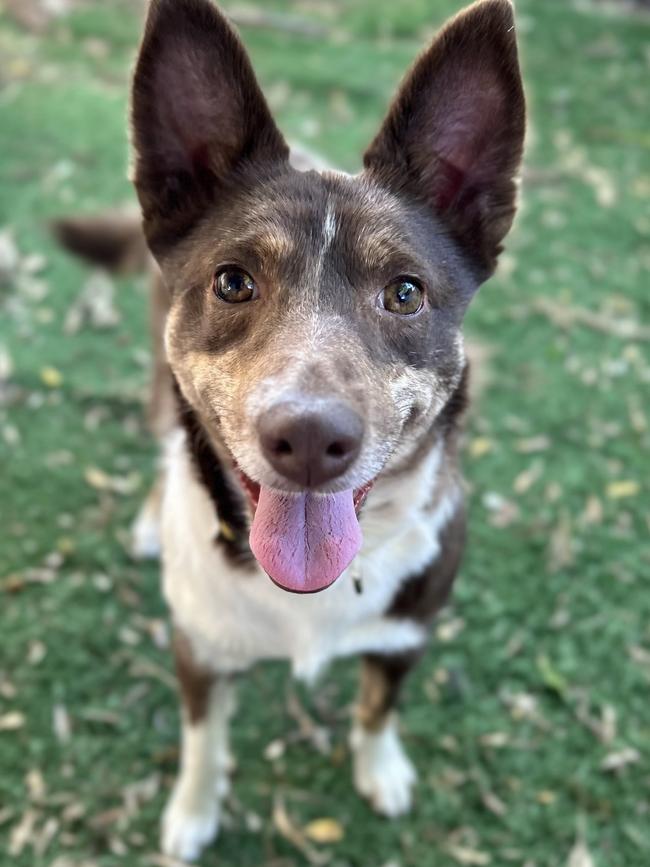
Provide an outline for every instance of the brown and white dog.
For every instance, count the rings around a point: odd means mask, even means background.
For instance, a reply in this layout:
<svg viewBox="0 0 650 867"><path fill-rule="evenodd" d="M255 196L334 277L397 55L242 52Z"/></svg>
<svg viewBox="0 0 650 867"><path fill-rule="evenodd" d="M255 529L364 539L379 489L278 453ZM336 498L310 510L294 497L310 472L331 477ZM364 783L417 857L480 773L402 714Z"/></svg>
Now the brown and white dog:
<svg viewBox="0 0 650 867"><path fill-rule="evenodd" d="M171 856L194 859L218 832L220 801L229 786L228 727L233 675L264 659L288 659L296 676L310 679L336 656L363 655L361 691L351 738L356 789L381 813L394 817L409 809L415 774L399 740L394 711L400 683L426 646L428 624L447 597L461 558L466 526L456 452L459 417L466 403L467 367L461 334L462 317L478 286L491 275L514 214L525 114L511 4L506 0L480 0L450 22L410 70L357 175L297 169L267 107L242 44L210 0L152 0L135 73L132 108L135 186L141 203L146 241L160 271L156 282L163 312L155 318L168 362L161 363L157 392L175 392L176 408L166 445L161 527L164 590L176 629L175 649L183 703L181 770L163 819L162 848ZM143 255L136 235L126 228L121 246L107 233L103 258ZM84 252L71 222L60 230L65 243ZM101 236L89 254L102 259Z"/></svg>

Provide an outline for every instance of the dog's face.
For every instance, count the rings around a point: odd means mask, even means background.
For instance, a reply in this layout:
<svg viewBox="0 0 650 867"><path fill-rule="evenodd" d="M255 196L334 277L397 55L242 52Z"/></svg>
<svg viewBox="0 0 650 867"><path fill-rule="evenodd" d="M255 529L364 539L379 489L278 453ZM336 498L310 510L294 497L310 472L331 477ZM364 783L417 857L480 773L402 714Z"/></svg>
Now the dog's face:
<svg viewBox="0 0 650 867"><path fill-rule="evenodd" d="M524 111L510 4L505 0L483 0L455 19L414 66L364 159L364 172L354 177L332 172L299 172L290 166L287 148L270 115L241 44L209 0L153 0L135 77L133 104L136 185L143 209L146 234L173 297L166 335L169 360L184 395L235 462L255 500L266 491L336 495L349 491L356 506L378 474L416 449L459 382L465 364L459 325L477 285L490 274L514 213L516 174L522 149ZM276 512L282 507L277 495L268 495Z"/></svg>

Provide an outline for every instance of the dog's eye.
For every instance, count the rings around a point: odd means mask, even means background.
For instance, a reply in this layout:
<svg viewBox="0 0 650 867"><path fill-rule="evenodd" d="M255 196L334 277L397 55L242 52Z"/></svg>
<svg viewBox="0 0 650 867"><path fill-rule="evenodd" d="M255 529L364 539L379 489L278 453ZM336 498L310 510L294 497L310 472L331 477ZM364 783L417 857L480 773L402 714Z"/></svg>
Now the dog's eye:
<svg viewBox="0 0 650 867"><path fill-rule="evenodd" d="M415 280L408 278L399 278L386 286L381 296L381 303L384 309L392 313L404 315L417 313L422 307L424 303L424 291Z"/></svg>
<svg viewBox="0 0 650 867"><path fill-rule="evenodd" d="M257 291L256 285L252 277L248 273L241 269L233 266L219 269L215 275L213 286L214 291L217 296L228 303L237 303L249 301L256 297Z"/></svg>

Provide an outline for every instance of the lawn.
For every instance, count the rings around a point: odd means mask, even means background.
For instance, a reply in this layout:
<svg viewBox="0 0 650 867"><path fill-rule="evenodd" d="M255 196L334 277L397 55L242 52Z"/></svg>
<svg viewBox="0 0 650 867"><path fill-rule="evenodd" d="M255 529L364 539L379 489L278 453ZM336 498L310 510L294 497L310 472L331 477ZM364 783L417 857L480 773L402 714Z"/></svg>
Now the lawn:
<svg viewBox="0 0 650 867"><path fill-rule="evenodd" d="M428 657L407 686L402 730L420 775L413 815L394 823L376 818L352 791L346 733L357 671L354 660L339 663L311 693L290 683L284 665L260 667L243 683L234 737L238 768L221 836L200 862L207 867L329 865L333 867L646 867L650 861L650 139L648 123L650 15L632 5L584 0L517 0L530 121L521 208L498 275L480 291L467 319L467 331L481 350L475 368L482 390L468 421L463 458L470 492L470 545L453 601L441 618ZM89 273L58 250L47 234L47 219L63 212L92 212L130 199L125 128L128 76L138 38L140 10L135 1L56 3L62 14L36 29L0 12L0 546L0 863L25 867L167 867L157 850L158 818L176 769L178 714L157 564L136 563L128 554L128 527L153 473L155 450L143 420L148 368L145 286L138 278L88 285ZM274 109L286 133L354 171L404 68L459 0L287 0L270 4L230 5Z"/></svg>

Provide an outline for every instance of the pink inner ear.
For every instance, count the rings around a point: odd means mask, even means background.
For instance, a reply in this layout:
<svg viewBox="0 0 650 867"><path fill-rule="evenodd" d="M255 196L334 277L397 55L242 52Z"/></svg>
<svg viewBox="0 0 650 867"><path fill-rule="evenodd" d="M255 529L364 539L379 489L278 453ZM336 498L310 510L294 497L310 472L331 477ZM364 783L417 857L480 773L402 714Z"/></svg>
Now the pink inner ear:
<svg viewBox="0 0 650 867"><path fill-rule="evenodd" d="M241 128L241 111L236 105L235 88L229 87L223 71L207 66L207 60L182 43L174 46L175 56L156 68L155 79L159 133L158 145L161 151L180 165L222 170L224 165L214 165L216 156L224 164L239 146L239 132ZM210 147L217 143L217 148Z"/></svg>
<svg viewBox="0 0 650 867"><path fill-rule="evenodd" d="M474 68L456 69L447 80L447 86L426 118L424 141L429 143L430 153L421 152L420 157L425 174L434 173L431 182L435 190L434 199L438 208L445 210L453 203L464 188L481 185L490 181L497 168L493 157L498 156L501 127L504 121L504 98L503 89L496 77L484 70L478 74ZM437 155L438 161L426 162L432 151Z"/></svg>

